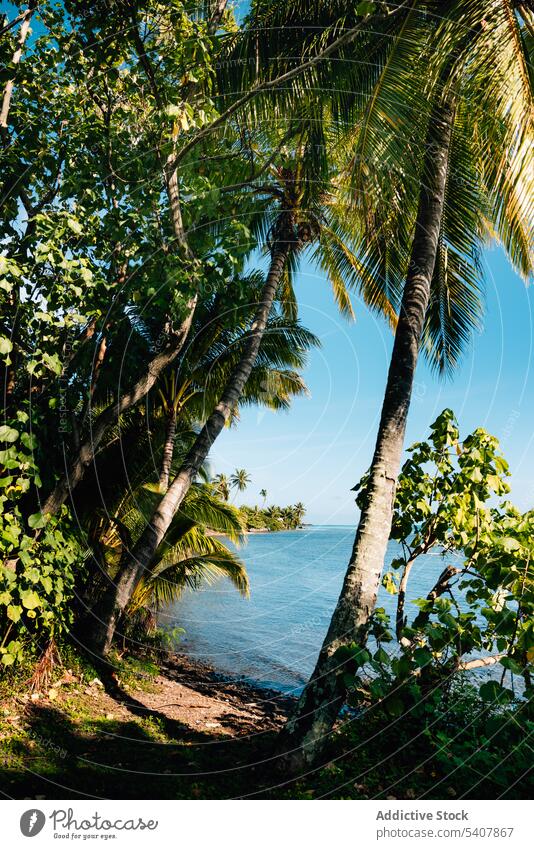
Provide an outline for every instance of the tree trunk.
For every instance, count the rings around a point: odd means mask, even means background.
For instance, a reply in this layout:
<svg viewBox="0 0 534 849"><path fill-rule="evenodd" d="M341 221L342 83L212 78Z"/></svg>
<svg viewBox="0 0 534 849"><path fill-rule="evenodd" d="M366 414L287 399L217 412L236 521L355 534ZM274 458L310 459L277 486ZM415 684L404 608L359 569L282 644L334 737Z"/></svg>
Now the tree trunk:
<svg viewBox="0 0 534 849"><path fill-rule="evenodd" d="M445 195L454 110L452 102L444 98L435 108L430 121L418 211L409 268L405 284L386 387L376 445L371 467L366 502L360 517L352 554L339 599L314 671L300 698L294 713L281 733L279 750L283 767L295 773L316 761L326 743L347 693L342 680L344 669L335 655L337 649L355 642L362 644L366 641L369 619L374 609L391 528L396 487L404 441L406 422L437 252Z"/></svg>
<svg viewBox="0 0 534 849"><path fill-rule="evenodd" d="M37 4L35 0L31 0L25 13L23 13L19 34L17 47L11 59L11 64L14 69L14 74L21 59L24 46L28 32L32 15ZM6 83L0 113L0 127L3 135L7 131L8 123L8 117L11 101L14 84L14 75Z"/></svg>
<svg viewBox="0 0 534 849"><path fill-rule="evenodd" d="M42 509L45 514L53 515L58 512L70 493L82 479L109 427L117 421L120 415L140 401L148 393L167 366L174 361L182 349L190 329L197 300L196 294L188 303L188 312L172 344L154 357L149 364L146 371L128 392L124 393L98 416L91 430L90 437L80 448L68 471L64 473L47 499Z"/></svg>
<svg viewBox="0 0 534 849"><path fill-rule="evenodd" d="M97 653L106 654L111 646L117 623L143 574L149 567L156 551L197 474L205 461L214 442L231 416L232 411L239 400L256 360L271 309L293 242L293 230L289 214L283 213L280 217L277 238L272 250L270 268L241 358L226 385L219 401L200 432L177 474L138 541L125 560L115 583L111 584L103 600L93 611L89 637L92 647Z"/></svg>
<svg viewBox="0 0 534 849"><path fill-rule="evenodd" d="M168 488L170 471L173 457L177 418L176 411L173 406L168 417L166 429L165 440L163 448L162 463L159 483L161 491L165 493Z"/></svg>

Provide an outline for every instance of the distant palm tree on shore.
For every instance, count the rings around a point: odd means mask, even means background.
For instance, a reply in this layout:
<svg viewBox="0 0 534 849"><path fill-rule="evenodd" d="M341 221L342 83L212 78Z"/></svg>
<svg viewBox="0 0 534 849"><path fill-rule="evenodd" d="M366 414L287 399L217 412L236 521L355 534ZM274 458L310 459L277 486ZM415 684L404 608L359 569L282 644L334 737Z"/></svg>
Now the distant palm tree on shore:
<svg viewBox="0 0 534 849"><path fill-rule="evenodd" d="M251 477L245 469L236 469L234 473L230 478L230 487L235 489L234 500L237 493L245 491L248 485L251 481Z"/></svg>

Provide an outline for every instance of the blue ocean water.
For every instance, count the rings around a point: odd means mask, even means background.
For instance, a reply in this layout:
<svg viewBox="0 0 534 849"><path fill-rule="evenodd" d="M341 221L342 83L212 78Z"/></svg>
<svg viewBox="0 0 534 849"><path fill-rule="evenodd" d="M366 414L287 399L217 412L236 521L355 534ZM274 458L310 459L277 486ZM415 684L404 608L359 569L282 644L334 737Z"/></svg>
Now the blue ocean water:
<svg viewBox="0 0 534 849"><path fill-rule="evenodd" d="M187 591L177 603L159 615L163 627L182 627L186 632L179 648L196 659L208 661L220 671L289 693L299 692L312 671L338 597L354 540L354 528L347 526L313 526L304 530L250 535L239 553L248 569L251 586L251 598L243 599L226 578L202 587L195 592ZM426 595L451 557L444 561L438 552L419 559L413 567L407 595L406 611L415 615L416 607L409 602ZM378 604L394 617L396 598L381 588ZM389 543L387 561L399 555L397 543Z"/></svg>

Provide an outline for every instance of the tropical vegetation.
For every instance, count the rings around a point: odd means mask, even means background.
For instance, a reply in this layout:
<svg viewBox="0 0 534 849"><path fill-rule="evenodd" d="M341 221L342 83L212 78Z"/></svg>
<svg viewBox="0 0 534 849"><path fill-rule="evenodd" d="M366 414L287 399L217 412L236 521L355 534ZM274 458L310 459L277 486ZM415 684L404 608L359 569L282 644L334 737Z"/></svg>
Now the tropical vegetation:
<svg viewBox="0 0 534 849"><path fill-rule="evenodd" d="M508 468L495 438L480 427L462 439L453 413L446 409L431 426L430 437L405 452L406 423L420 354L440 376L451 376L484 316L483 249L496 241L525 282L534 275L534 4L528 0L412 0L377 2L252 0L242 21L226 1L28 1L0 24L0 372L3 408L0 428L0 666L7 686L51 692L68 656L74 681L94 680L115 662L126 678L131 664L163 659L160 617L184 593L225 577L244 598L253 589L239 550L247 531L301 528L305 505L267 506L268 490L260 489L261 506L236 505L253 482L246 468L213 474L212 446L226 428L238 443L242 412L252 404L282 414L308 395L304 370L321 340L302 323L295 278L307 261L331 289L335 308L350 322L358 309L370 309L395 334L375 448L366 476L355 487L359 516L352 556L313 674L290 710L284 729L253 756L298 777L329 756L333 746L349 752L359 745L374 777L395 723L403 746L426 746L441 782L457 771L466 787L477 771L488 793L497 793L492 775L512 746L517 759L500 773L508 787L528 758L524 745L532 731L534 636L532 567L533 511L521 512L506 499ZM413 564L432 551L444 567L413 615L405 603ZM295 794L332 793L345 779L335 768L296 786ZM398 599L394 622L376 604L381 585ZM501 671L476 687L465 674L482 666ZM399 543L403 555L383 568L389 540ZM399 782L407 765L398 757L391 762L391 781ZM474 715L472 736L453 731L469 715ZM348 730L335 725L342 709L355 719ZM383 732L383 748L373 752L373 740ZM375 792L372 777L362 794Z"/></svg>
<svg viewBox="0 0 534 849"><path fill-rule="evenodd" d="M248 530L265 530L269 531L290 530L295 530L303 527L303 520L305 516L306 510L302 502L284 507L272 505L267 508L261 508L257 506L251 507L243 505L239 508L240 513Z"/></svg>

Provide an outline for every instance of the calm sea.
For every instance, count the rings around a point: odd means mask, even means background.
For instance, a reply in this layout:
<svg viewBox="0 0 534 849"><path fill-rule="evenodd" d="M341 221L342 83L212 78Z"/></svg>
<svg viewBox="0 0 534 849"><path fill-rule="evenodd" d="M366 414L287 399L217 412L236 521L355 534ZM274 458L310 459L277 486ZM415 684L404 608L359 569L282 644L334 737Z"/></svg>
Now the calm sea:
<svg viewBox="0 0 534 849"><path fill-rule="evenodd" d="M338 597L354 540L354 528L347 526L314 526L300 531L250 535L240 552L250 576L251 594L249 599L242 598L226 578L193 592L187 590L178 602L160 616L161 625L168 627L178 626L186 630L180 648L196 659L209 661L222 672L286 692L298 692L311 674ZM407 610L416 613L416 607L409 602L426 595L447 563L436 553L419 559L410 576ZM379 605L394 616L396 598L380 588ZM388 560L398 555L397 543L389 543Z"/></svg>

